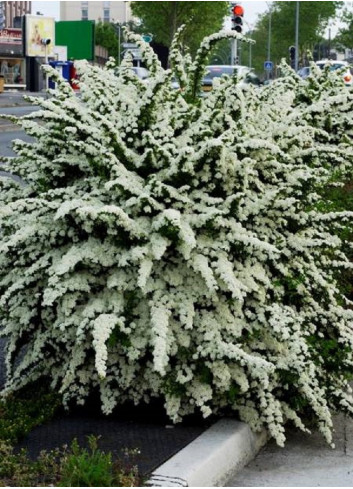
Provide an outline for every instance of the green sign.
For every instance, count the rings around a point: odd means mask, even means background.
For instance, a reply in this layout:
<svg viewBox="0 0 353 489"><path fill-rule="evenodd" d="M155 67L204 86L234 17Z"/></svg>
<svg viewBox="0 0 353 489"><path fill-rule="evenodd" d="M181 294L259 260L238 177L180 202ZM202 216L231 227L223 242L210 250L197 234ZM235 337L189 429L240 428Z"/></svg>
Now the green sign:
<svg viewBox="0 0 353 489"><path fill-rule="evenodd" d="M68 60L79 60L84 59L94 61L95 55L95 25L94 21L88 21L62 21L56 22L55 37L56 41L56 45L63 46L67 46L68 50Z"/></svg>

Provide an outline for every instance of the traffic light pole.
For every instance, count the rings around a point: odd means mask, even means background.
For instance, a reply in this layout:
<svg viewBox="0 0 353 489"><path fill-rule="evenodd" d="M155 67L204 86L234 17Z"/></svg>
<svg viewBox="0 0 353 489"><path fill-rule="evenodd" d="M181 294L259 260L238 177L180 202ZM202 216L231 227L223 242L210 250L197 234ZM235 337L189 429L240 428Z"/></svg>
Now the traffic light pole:
<svg viewBox="0 0 353 489"><path fill-rule="evenodd" d="M232 39L231 43L231 64L233 65L237 65L238 63L238 52L237 39Z"/></svg>
<svg viewBox="0 0 353 489"><path fill-rule="evenodd" d="M243 25L244 8L240 4L236 3L232 3L231 11L232 15L232 29L240 34L242 33ZM231 65L235 65L239 64L238 49L237 39L233 39L231 42Z"/></svg>

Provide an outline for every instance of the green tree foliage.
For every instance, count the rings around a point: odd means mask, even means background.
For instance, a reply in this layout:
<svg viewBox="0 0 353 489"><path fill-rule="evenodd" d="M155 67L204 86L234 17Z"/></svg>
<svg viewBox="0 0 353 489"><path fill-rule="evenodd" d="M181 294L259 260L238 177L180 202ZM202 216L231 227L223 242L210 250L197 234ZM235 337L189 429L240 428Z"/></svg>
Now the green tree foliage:
<svg viewBox="0 0 353 489"><path fill-rule="evenodd" d="M111 23L99 21L96 25L95 33L96 45L100 45L108 50L108 55L117 58L119 53L119 40L116 31L114 27Z"/></svg>
<svg viewBox="0 0 353 489"><path fill-rule="evenodd" d="M189 47L194 54L201 41L205 36L218 31L222 26L224 17L227 15L229 7L227 1L211 1L213 2L201 1L196 2L188 1L159 1L155 2L135 1L131 4L133 14L141 19L145 31L153 33L155 41L169 47L176 31L182 24L186 24L186 28L184 32L183 39L184 44Z"/></svg>
<svg viewBox="0 0 353 489"><path fill-rule="evenodd" d="M295 34L296 2L290 1L277 1L272 3L271 10L260 16L252 35L253 39L256 41L256 45L252 47L253 51L253 65L258 73L263 73L263 64L268 56L268 42L269 20L271 14L271 59L277 66L283 57L288 59L289 51L289 47L295 43ZM300 61L302 62L307 51L312 51L315 45L321 37L323 31L327 25L328 21L334 17L341 6L342 2L332 1L326 1L304 2L300 2L299 19L299 35ZM249 46L244 46L244 59L247 59L248 53L246 49Z"/></svg>
<svg viewBox="0 0 353 489"><path fill-rule="evenodd" d="M224 39L216 45L216 46L212 53L212 56L209 63L214 64L224 65L231 64L231 43L228 39Z"/></svg>
<svg viewBox="0 0 353 489"><path fill-rule="evenodd" d="M342 19L346 25L340 29L335 39L335 43L338 47L345 48L353 49L353 13L346 10L343 14Z"/></svg>

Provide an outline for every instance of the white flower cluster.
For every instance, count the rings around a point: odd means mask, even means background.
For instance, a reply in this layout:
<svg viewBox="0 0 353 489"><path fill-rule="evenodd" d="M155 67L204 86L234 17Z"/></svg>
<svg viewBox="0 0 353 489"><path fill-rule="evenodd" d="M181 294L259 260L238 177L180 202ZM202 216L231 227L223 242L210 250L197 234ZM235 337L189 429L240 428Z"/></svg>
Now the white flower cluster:
<svg viewBox="0 0 353 489"><path fill-rule="evenodd" d="M256 430L266 426L280 445L284 442L284 425L287 419L305 431L306 415L314 417L323 435L331 442L331 413L334 409L353 413L353 397L347 381L353 366L353 305L339 287L340 270L351 271L347 239L352 233L352 209L337 209L328 197L329 192L352 177L353 95L327 72L304 83L283 65L285 76L267 87L241 89L227 77L205 98L198 98L200 78L210 45L229 34L222 33L205 40L194 63L181 56L174 42L171 56L183 90L173 90L170 81L173 72L163 70L147 45L140 44L152 75L147 84L142 84L125 62L117 74L110 62L104 70L81 62L76 65L80 77L81 99L56 74L58 85L49 99L30 99L42 109L17 121L36 142L15 141L16 157L7 160L8 171L23 178L25 185L0 177L0 333L7 338L7 380L4 396L45 375L62 394L66 404L71 398L82 404L92 390L99 389L104 413L127 400L138 402L157 396L164 398L167 412L174 421L199 409L204 416L230 408Z"/></svg>

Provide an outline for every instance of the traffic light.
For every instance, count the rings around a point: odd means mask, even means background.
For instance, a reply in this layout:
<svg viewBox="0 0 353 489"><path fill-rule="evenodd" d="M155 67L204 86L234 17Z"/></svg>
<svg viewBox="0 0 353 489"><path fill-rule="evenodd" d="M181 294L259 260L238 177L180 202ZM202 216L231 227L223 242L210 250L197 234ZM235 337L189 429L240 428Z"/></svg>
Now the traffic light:
<svg viewBox="0 0 353 489"><path fill-rule="evenodd" d="M289 50L290 62L291 67L294 68L295 66L296 50L295 46L290 46Z"/></svg>
<svg viewBox="0 0 353 489"><path fill-rule="evenodd" d="M232 8L232 30L234 30L239 33L241 33L243 28L243 22L244 10L242 6L238 4L234 4Z"/></svg>

